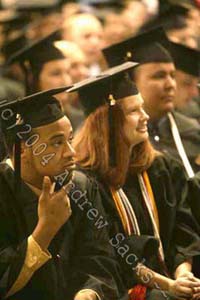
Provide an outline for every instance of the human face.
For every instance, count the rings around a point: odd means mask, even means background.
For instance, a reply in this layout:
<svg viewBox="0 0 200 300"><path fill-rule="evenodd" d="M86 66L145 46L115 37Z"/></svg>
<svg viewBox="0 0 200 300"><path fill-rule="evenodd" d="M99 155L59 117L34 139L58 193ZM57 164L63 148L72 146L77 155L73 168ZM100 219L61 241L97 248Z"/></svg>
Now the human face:
<svg viewBox="0 0 200 300"><path fill-rule="evenodd" d="M125 115L124 130L125 137L129 145L132 147L148 139L148 135L147 122L149 118L145 111L144 112L143 106L144 102L140 94L136 95L127 97L122 100L121 101L122 109Z"/></svg>
<svg viewBox="0 0 200 300"><path fill-rule="evenodd" d="M77 18L73 23L71 27L71 35L70 39L77 43L82 50L86 56L87 62L90 64L94 64L92 63L98 62L101 56L101 49L102 49L104 45L103 38L103 29L99 21L94 18L89 16L86 17L82 16L84 17ZM64 34L64 39L65 37L65 32Z"/></svg>
<svg viewBox="0 0 200 300"><path fill-rule="evenodd" d="M74 83L78 82L85 79L89 76L89 71L88 66L86 62L86 59L82 53L78 53L76 52L71 55L70 60L71 65L70 70L70 75L73 82Z"/></svg>
<svg viewBox="0 0 200 300"><path fill-rule="evenodd" d="M54 177L62 174L66 171L70 171L74 166L74 157L75 153L73 148L71 144L72 140L72 128L69 120L66 116L54 122L44 126L39 127L33 130L33 134L37 134L39 137L38 142L31 147L27 147L25 143L26 156L26 160L29 164L29 168L27 172L32 172L31 176L36 182L41 183L44 176L48 176L53 179ZM43 147L45 149L40 155Z"/></svg>
<svg viewBox="0 0 200 300"><path fill-rule="evenodd" d="M39 90L43 90L61 87L64 86L68 86L72 84L71 78L69 74L70 68L70 63L68 59L61 59L57 60L53 60L46 63L43 66L39 76ZM61 93L63 94L58 94L56 98L62 102L63 100L63 102L68 99L67 93Z"/></svg>
<svg viewBox="0 0 200 300"><path fill-rule="evenodd" d="M175 99L175 107L179 108L183 108L186 107L189 102L194 98L199 96L199 93L197 85L198 83L198 78L191 75L185 73L179 70L177 70L176 73L176 77L177 87Z"/></svg>
<svg viewBox="0 0 200 300"><path fill-rule="evenodd" d="M144 106L145 110L149 115L151 119L159 119L174 108L174 104L173 103L176 89L175 72L175 68L173 63L149 63L139 66L135 71L135 82L144 100Z"/></svg>

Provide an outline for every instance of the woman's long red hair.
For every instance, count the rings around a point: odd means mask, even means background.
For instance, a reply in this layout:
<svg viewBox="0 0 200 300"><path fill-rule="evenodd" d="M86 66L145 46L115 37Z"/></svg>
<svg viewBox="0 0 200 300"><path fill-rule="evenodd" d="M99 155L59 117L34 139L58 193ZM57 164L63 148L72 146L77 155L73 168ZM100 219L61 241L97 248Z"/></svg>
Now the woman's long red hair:
<svg viewBox="0 0 200 300"><path fill-rule="evenodd" d="M139 173L149 168L155 157L157 152L153 148L148 140L135 146L130 153L130 147L127 142L123 132L123 126L125 117L121 105L122 99L112 108L113 110L113 122L115 122L115 130L113 138L115 145L117 163L115 167L111 167L109 163L109 134L108 111L108 105L101 106L94 112L89 115L79 132L76 135L74 141L74 147L77 153L77 164L83 168L90 169L96 172L104 182L116 188L124 185L128 170L133 174Z"/></svg>

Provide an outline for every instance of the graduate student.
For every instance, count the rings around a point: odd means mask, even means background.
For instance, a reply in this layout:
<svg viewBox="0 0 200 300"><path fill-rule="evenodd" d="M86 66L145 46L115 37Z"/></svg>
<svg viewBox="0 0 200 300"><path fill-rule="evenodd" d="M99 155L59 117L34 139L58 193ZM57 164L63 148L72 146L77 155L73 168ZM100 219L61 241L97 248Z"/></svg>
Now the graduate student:
<svg viewBox="0 0 200 300"><path fill-rule="evenodd" d="M12 65L14 63L19 63L24 74L26 89L26 94L28 95L35 92L53 88L56 88L72 84L72 79L70 74L71 64L71 58L64 54L56 45L56 41L60 40L59 31L55 31L41 39L35 41L23 48L19 51L12 55L8 61L8 65ZM78 127L83 120L83 116L81 112L70 104L69 98L68 94L64 92L55 96L60 102L63 109L65 113L69 118L72 124L74 130Z"/></svg>
<svg viewBox="0 0 200 300"><path fill-rule="evenodd" d="M110 219L110 242L116 251L121 268L121 272L128 291L130 299L190 299L194 296L199 296L200 286L200 280L194 277L191 270L193 256L199 254L199 229L192 215L186 200L189 196L188 191L187 181L182 168L177 161L156 151L149 142L147 124L149 118L144 109L144 102L135 84L130 78L130 71L137 67L136 63L128 62L105 71L98 77L78 83L68 91L78 91L87 118L83 126L76 136L74 143L77 154L77 163L84 172L91 178L95 178L103 200L104 207Z"/></svg>
<svg viewBox="0 0 200 300"><path fill-rule="evenodd" d="M146 32L113 45L103 50L105 56L109 66L113 66L128 60L132 61L136 61L140 63L133 73L133 78L144 100L144 107L150 118L148 127L151 141L156 149L168 152L182 162L189 177L191 177L200 169L198 159L199 155L200 133L200 127L197 121L189 118L178 112L174 111L174 101L176 92L175 67L173 60L170 54L163 45L170 46L162 28L156 28L156 29Z"/></svg>
<svg viewBox="0 0 200 300"><path fill-rule="evenodd" d="M177 88L174 101L176 111L179 111L187 116L194 118L198 120L200 119L199 90L198 85L200 74L200 70L199 66L200 62L200 51L196 49L193 49L184 45L177 43L170 42L170 52L173 58L176 67L176 71L175 76L177 84Z"/></svg>
<svg viewBox="0 0 200 300"><path fill-rule="evenodd" d="M117 282L121 284L117 274L116 266L106 232L107 223L96 186L82 174L73 171L74 167L74 150L71 145L72 139L72 128L69 120L63 113L59 103L53 96L67 89L60 88L34 94L20 100L0 102L1 122L10 158L0 164L0 299L7 299L70 300L121 299L117 287Z"/></svg>

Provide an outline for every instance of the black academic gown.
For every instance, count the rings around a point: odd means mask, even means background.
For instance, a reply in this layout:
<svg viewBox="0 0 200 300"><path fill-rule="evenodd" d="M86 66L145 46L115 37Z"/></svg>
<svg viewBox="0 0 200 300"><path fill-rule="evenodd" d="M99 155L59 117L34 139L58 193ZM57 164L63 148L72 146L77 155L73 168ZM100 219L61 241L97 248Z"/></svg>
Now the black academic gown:
<svg viewBox="0 0 200 300"><path fill-rule="evenodd" d="M183 145L186 153L193 169L195 173L200 170L200 126L198 122L194 119L188 117L178 112L174 111L173 114L175 120L178 128ZM170 154L177 159L182 163L181 159L178 152L171 132L169 118L165 116L155 124L155 123L149 122L149 134L151 142L156 149Z"/></svg>
<svg viewBox="0 0 200 300"><path fill-rule="evenodd" d="M178 265L185 261L187 257L192 257L200 253L200 248L199 227L193 217L187 202L188 198L188 184L181 166L177 161L169 157L159 156L154 162L148 171L150 181L158 211L160 226L160 235L164 249L165 261L168 271L172 275ZM158 241L154 238L152 225L148 213L144 204L143 198L139 186L137 176L129 175L123 189L127 196L135 212L138 222L141 234L140 236L133 235L128 238L125 234L113 200L107 187L96 174L89 172L89 176L95 176L98 183L99 189L102 196L104 208L110 219L110 241L115 249L120 262L122 274L128 289L138 282L135 277L135 267L138 262L143 263L150 268L164 275L165 273L163 267L158 258L157 252L158 246ZM122 238L122 233L126 237ZM127 257L130 253L132 256Z"/></svg>
<svg viewBox="0 0 200 300"><path fill-rule="evenodd" d="M188 200L188 204L190 205L192 212L198 223L200 226L200 172L196 173L195 177L188 179L190 197ZM195 262L193 267L193 271L198 278L200 278L200 256L199 256L195 258Z"/></svg>
<svg viewBox="0 0 200 300"><path fill-rule="evenodd" d="M116 282L120 285L120 280L118 277L116 261L113 258L113 254L108 241L105 223L106 222L99 195L91 180L86 179L84 175L77 171L74 180L75 185L71 191L70 199L72 210L72 215L55 237L48 248L53 257L39 269L35 272L33 276L25 287L14 295L6 299L35 300L67 300L74 299L75 293L82 289L89 288L95 290L102 299L121 299L118 293ZM3 163L0 166L0 299L5 299L6 295L16 280L23 265L26 253L27 245L27 237L33 232L38 220L37 217L37 210L38 202L37 197L23 181L21 187L21 196L17 197L13 188L14 184L13 171L7 164ZM98 215L95 219L93 215L86 216L91 206L82 204L86 201L86 197L91 202L93 207L97 209ZM98 221L100 217L103 221Z"/></svg>

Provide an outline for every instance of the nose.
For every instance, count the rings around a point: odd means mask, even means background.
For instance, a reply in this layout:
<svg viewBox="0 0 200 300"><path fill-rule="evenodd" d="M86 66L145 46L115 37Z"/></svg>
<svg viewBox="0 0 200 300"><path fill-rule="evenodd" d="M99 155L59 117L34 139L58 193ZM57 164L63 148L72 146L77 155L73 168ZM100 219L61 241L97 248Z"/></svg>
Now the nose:
<svg viewBox="0 0 200 300"><path fill-rule="evenodd" d="M101 41L99 37L95 35L93 35L92 37L91 35L90 42L93 47L95 47L96 51L97 49L100 50L100 47Z"/></svg>
<svg viewBox="0 0 200 300"><path fill-rule="evenodd" d="M74 158L76 153L72 145L67 141L64 148L63 153L63 158L67 158L72 159Z"/></svg>
<svg viewBox="0 0 200 300"><path fill-rule="evenodd" d="M176 82L175 78L174 78L170 75L168 75L166 79L166 88L174 89L175 91L176 87Z"/></svg>
<svg viewBox="0 0 200 300"><path fill-rule="evenodd" d="M72 80L70 75L67 73L63 73L61 78L60 83L62 85L71 85L72 84Z"/></svg>
<svg viewBox="0 0 200 300"><path fill-rule="evenodd" d="M79 69L80 78L83 79L87 78L88 76L89 70L87 66L83 65L81 65Z"/></svg>
<svg viewBox="0 0 200 300"><path fill-rule="evenodd" d="M194 98L199 96L199 90L197 86L198 85L194 85L191 87L190 94L191 98Z"/></svg>
<svg viewBox="0 0 200 300"><path fill-rule="evenodd" d="M141 120L144 121L148 121L150 117L149 116L143 108L141 111Z"/></svg>

